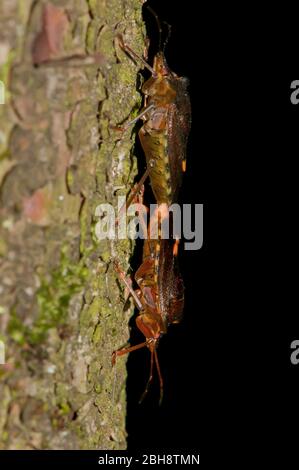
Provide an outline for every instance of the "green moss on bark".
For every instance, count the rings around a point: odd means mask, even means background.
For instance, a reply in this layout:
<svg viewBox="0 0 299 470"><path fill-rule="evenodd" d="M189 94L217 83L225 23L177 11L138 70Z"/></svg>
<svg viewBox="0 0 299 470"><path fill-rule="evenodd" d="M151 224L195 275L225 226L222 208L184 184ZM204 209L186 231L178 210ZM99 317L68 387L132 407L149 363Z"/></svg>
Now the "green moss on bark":
<svg viewBox="0 0 299 470"><path fill-rule="evenodd" d="M111 127L136 114L141 104L141 96L136 87L138 66L121 51L115 38L122 33L135 50L142 54L144 43L144 27L141 15L142 0L66 0L52 3L65 11L69 24L60 49L54 58L55 64L32 66L32 44L40 30L44 2L17 1L0 4L0 23L3 33L3 44L9 44L9 51L1 71L9 90L9 102L1 107L0 154L13 165L4 167L0 188L1 210L0 216L1 298L0 332L5 341L8 365L2 372L0 396L4 389L5 406L0 412L0 449L78 449L120 449L126 446L125 416L126 412L125 382L126 378L125 360L119 361L113 371L111 364L111 352L128 340L128 323L130 312L124 314L119 284L111 260L116 255L125 268L133 249L133 243L127 240L116 242L98 241L94 235L95 207L106 201L117 207L117 194L128 194L136 172L136 164L132 149L136 135L128 133L121 138ZM74 66L68 59L72 56L82 56L86 51L93 58L95 53L98 61L92 65ZM16 429L15 422L22 423Z"/></svg>

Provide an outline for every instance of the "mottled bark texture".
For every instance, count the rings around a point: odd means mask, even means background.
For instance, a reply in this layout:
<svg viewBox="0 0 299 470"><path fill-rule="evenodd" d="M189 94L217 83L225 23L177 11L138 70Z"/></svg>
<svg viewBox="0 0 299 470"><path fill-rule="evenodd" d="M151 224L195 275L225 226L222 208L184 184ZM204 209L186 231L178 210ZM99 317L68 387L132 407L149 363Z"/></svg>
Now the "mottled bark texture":
<svg viewBox="0 0 299 470"><path fill-rule="evenodd" d="M132 311L123 312L123 293L111 261L115 255L126 269L134 244L128 240L116 242L97 241L94 233L96 205L105 202L117 204L117 196L128 192L136 171L136 160L133 156L132 147L135 136L128 132L121 138L111 126L137 114L142 99L137 89L138 66L120 49L115 37L121 32L135 50L143 55L145 31L141 13L143 0L0 0L0 79L6 86L6 103L0 106L0 337L6 348L6 365L0 365L0 449L120 449L126 447L125 417L126 413L125 383L126 379L125 358L118 361L115 370L111 366L111 352L128 340L128 321Z"/></svg>

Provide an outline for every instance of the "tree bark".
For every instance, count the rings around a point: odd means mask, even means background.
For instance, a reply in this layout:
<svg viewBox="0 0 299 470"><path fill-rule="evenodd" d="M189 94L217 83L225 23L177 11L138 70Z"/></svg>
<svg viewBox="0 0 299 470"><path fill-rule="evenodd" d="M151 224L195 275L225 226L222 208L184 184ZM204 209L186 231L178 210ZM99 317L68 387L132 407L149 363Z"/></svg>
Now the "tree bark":
<svg viewBox="0 0 299 470"><path fill-rule="evenodd" d="M142 99L136 88L138 66L121 51L115 38L120 32L138 53L143 54L145 31L141 14L143 0L2 0L0 8L0 79L5 85L5 104L0 105L0 337L5 346L5 364L0 366L0 449L121 449L126 447L125 419L126 415L126 360L120 359L113 370L111 366L111 352L129 340L128 323L133 308L123 312L123 294L111 261L115 256L125 270L134 247L132 241L98 241L95 235L95 207L107 201L117 207L117 195L128 193L136 172L136 161L132 153L134 138L129 132L122 136L111 127L138 113Z"/></svg>

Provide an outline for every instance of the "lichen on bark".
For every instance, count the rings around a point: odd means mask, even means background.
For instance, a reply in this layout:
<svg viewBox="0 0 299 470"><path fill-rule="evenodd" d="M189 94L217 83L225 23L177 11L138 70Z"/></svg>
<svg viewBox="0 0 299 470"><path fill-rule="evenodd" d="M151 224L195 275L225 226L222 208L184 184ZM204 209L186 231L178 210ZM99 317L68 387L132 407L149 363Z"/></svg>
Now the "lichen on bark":
<svg viewBox="0 0 299 470"><path fill-rule="evenodd" d="M112 126L136 114L141 104L141 97L136 87L138 66L125 55L115 40L117 34L122 33L137 52L143 54L145 31L141 13L143 0L36 0L2 0L0 7L0 80L4 81L6 102L0 108L0 338L5 344L6 364L0 366L0 449L120 449L126 447L125 415L126 411L125 383L126 379L125 360L119 361L115 369L111 369L111 352L128 340L128 321L133 309L124 313L122 297L111 261L117 255L125 269L133 249L132 242L97 241L94 235L95 207L105 201L117 206L117 196L128 192L136 172L136 162L133 155L134 134L127 133L120 138ZM47 35L43 25L47 21Z"/></svg>

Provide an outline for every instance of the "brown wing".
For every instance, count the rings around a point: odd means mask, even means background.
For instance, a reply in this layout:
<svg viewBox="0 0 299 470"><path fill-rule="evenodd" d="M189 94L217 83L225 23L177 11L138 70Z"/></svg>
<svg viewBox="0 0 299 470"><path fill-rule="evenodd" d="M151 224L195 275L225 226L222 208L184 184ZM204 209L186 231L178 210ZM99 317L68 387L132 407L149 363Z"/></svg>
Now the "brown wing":
<svg viewBox="0 0 299 470"><path fill-rule="evenodd" d="M178 268L177 258L173 253L174 241L170 239L161 240L159 271L158 276L158 296L159 306L162 317L166 320L167 324L176 323L180 321L183 315L184 301L184 284Z"/></svg>
<svg viewBox="0 0 299 470"><path fill-rule="evenodd" d="M181 186L183 170L183 162L186 158L186 153L187 143L191 125L191 108L190 99L187 91L185 79L177 78L172 81L177 93L175 103L169 105L168 116L167 120L168 138L167 148L169 163L173 192L172 198L174 202L177 200L178 192Z"/></svg>

